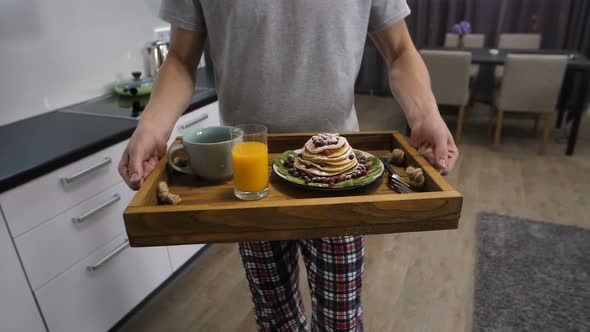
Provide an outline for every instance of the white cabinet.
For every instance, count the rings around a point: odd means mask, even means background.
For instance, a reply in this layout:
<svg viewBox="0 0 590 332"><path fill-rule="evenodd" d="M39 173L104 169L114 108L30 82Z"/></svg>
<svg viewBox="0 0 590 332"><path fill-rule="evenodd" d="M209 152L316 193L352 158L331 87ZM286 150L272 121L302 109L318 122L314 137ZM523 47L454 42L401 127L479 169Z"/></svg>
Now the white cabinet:
<svg viewBox="0 0 590 332"><path fill-rule="evenodd" d="M3 208L7 222L13 236L18 236L47 220L86 200L109 187L122 181L118 173L117 166L127 141L115 145L47 174L11 190L0 194L0 203Z"/></svg>
<svg viewBox="0 0 590 332"><path fill-rule="evenodd" d="M168 144L169 146L178 137L191 130L213 126L220 126L219 103L215 102L182 116L176 123ZM169 246L168 250L173 271L175 271L185 263L190 258L205 246L202 244L197 244L195 245Z"/></svg>
<svg viewBox="0 0 590 332"><path fill-rule="evenodd" d="M125 231L122 215L126 207L135 193L122 182L112 187L67 211L47 221L15 239L17 248L33 289L35 290L91 253L109 242L115 237Z"/></svg>
<svg viewBox="0 0 590 332"><path fill-rule="evenodd" d="M50 332L85 331L107 331L199 250L204 245L193 245L166 247L130 248L126 237L122 215L134 193L127 188L118 174L117 165L128 141L124 141L1 194L0 201L6 220L0 215L0 331L45 332L42 316ZM175 127L170 141L192 129L220 125L218 103L216 102L181 117Z"/></svg>
<svg viewBox="0 0 590 332"><path fill-rule="evenodd" d="M189 259L205 246L202 244L197 244L195 245L168 246L168 250L173 271L175 271L185 263Z"/></svg>
<svg viewBox="0 0 590 332"><path fill-rule="evenodd" d="M41 317L34 301L33 295L26 281L25 275L19 262L14 246L7 229L4 220L0 214L0 330L4 331L19 332L40 332L45 330Z"/></svg>
<svg viewBox="0 0 590 332"><path fill-rule="evenodd" d="M199 109L186 114L179 118L174 128L169 141L169 145L178 137L191 130L212 126L216 126L220 125L220 117L219 113L218 102L214 102Z"/></svg>
<svg viewBox="0 0 590 332"><path fill-rule="evenodd" d="M50 331L69 332L83 331L88 332L103 332L109 329L128 312L166 279L171 273L168 255L165 247L129 248L126 236L122 234L111 242L75 265L59 276L35 292Z"/></svg>
<svg viewBox="0 0 590 332"><path fill-rule="evenodd" d="M177 122L175 128L177 131L177 136L179 136L190 130L212 126L217 126L220 124L220 120L218 102L214 102L199 109L182 116Z"/></svg>

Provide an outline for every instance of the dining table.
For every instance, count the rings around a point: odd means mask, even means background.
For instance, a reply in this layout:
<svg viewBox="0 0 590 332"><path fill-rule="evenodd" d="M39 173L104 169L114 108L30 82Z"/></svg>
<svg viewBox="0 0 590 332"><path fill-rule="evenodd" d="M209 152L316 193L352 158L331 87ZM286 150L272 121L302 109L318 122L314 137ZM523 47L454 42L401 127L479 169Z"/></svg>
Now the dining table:
<svg viewBox="0 0 590 332"><path fill-rule="evenodd" d="M583 113L588 105L590 82L590 60L582 54L577 51L566 50L544 49L529 50L527 49L504 49L482 48L465 48L461 49L438 47L430 47L426 49L437 50L458 50L470 52L472 56L472 64L492 66L504 65L506 63L508 54L531 54L554 55L566 55L568 59L567 67L565 77L562 86L559 101L557 107L558 114L556 122L556 127L561 127L567 110L571 122L571 126L567 141L566 155L573 155L577 141L579 129Z"/></svg>

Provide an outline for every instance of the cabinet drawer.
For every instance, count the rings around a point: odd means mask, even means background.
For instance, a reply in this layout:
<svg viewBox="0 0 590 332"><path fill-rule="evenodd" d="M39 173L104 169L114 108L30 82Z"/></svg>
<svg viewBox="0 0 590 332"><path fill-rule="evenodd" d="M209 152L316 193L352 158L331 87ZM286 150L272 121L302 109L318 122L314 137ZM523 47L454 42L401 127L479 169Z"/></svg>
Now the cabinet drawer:
<svg viewBox="0 0 590 332"><path fill-rule="evenodd" d="M35 292L42 312L45 318L50 331L70 332L69 331L104 332L110 328L145 297L165 280L171 273L167 250L163 247L137 248L130 248L125 236L122 234L75 265L57 278L51 281Z"/></svg>
<svg viewBox="0 0 590 332"><path fill-rule="evenodd" d="M172 144L176 138L191 130L212 126L216 126L220 125L220 119L218 105L218 101L205 106L180 117L175 126L168 142L168 145Z"/></svg>
<svg viewBox="0 0 590 332"><path fill-rule="evenodd" d="M180 136L189 131L194 129L203 128L211 126L218 126L220 122L218 106L218 101L213 103L205 106L197 110L195 110L181 117L177 122L175 126L173 138Z"/></svg>
<svg viewBox="0 0 590 332"><path fill-rule="evenodd" d="M175 271L185 263L189 259L205 246L203 244L198 244L194 245L190 245L170 246L169 245L168 250L173 271Z"/></svg>
<svg viewBox="0 0 590 332"><path fill-rule="evenodd" d="M37 289L45 283L60 274L79 260L85 257L98 248L108 243L116 236L124 231L124 227L122 215L125 208L133 196L133 192L124 183L120 183L57 216L15 239L16 244L33 290Z"/></svg>
<svg viewBox="0 0 590 332"><path fill-rule="evenodd" d="M20 264L17 253L14 248L3 218L0 213L0 330L14 332L44 332L45 328L31 292L26 280L25 274Z"/></svg>
<svg viewBox="0 0 590 332"><path fill-rule="evenodd" d="M82 202L111 186L121 181L117 170L117 166L127 142L125 141L68 165L0 195L0 203L3 208L6 219L13 236L16 237L45 221Z"/></svg>

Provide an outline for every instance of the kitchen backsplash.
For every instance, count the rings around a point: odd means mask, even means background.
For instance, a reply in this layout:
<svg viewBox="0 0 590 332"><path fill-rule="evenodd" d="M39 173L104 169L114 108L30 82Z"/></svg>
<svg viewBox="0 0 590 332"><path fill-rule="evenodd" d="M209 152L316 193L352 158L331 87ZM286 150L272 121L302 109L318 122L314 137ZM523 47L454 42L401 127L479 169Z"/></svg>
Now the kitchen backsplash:
<svg viewBox="0 0 590 332"><path fill-rule="evenodd" d="M168 26L156 16L160 0L24 0L0 0L0 43L2 50L0 61L0 125L6 124L89 99L104 94L115 81L129 77L132 70L144 70L144 45L154 38L154 28Z"/></svg>

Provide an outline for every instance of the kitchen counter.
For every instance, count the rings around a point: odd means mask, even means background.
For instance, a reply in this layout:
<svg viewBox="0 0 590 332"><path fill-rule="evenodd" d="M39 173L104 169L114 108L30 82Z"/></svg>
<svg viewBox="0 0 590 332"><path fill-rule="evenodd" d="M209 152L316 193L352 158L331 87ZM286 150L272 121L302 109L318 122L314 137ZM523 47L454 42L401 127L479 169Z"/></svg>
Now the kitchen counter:
<svg viewBox="0 0 590 332"><path fill-rule="evenodd" d="M57 110L26 119L0 127L0 154L2 160L0 164L0 193L6 191L101 150L129 138L137 126L138 120L130 118L103 116L92 113L73 112L66 109ZM185 114L191 112L216 101L217 97L211 81L203 83L203 74L197 83L198 87L208 86L209 90L205 93L201 92L195 94ZM92 101L76 105L77 110L96 107L95 102Z"/></svg>
<svg viewBox="0 0 590 332"><path fill-rule="evenodd" d="M0 154L2 158L0 165L0 192L10 189L100 150L124 140L131 136L137 124L137 120L125 119L118 119L54 111L1 127L0 128Z"/></svg>

